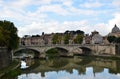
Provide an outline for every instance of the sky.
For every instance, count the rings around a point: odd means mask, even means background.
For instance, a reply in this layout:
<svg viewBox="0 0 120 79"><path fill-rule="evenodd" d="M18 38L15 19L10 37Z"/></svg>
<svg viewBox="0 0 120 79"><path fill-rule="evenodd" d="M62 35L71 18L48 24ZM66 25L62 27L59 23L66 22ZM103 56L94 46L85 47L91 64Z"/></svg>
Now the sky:
<svg viewBox="0 0 120 79"><path fill-rule="evenodd" d="M13 22L18 29L18 35L21 37L25 35L31 35L42 34L42 32L47 33L65 32L67 30L81 30L85 32L86 34L90 34L91 32L96 30L97 31L102 35L107 35L111 30L114 26L116 24L119 28L120 26L120 0L0 0L0 20L7 20Z"/></svg>

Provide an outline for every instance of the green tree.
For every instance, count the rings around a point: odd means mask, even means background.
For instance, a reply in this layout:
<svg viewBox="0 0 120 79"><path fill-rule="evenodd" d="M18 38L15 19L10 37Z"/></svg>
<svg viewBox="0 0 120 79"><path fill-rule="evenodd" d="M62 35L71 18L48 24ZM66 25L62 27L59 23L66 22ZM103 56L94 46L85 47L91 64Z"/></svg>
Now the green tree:
<svg viewBox="0 0 120 79"><path fill-rule="evenodd" d="M65 34L64 39L64 44L69 44L70 36L70 34Z"/></svg>
<svg viewBox="0 0 120 79"><path fill-rule="evenodd" d="M4 20L6 21L0 21L0 46L4 46L8 48L9 50L16 49L18 46L19 42L19 38L17 34L17 29L12 22L8 21Z"/></svg>
<svg viewBox="0 0 120 79"><path fill-rule="evenodd" d="M0 25L0 46L3 46L4 37L3 39L4 35L2 34L3 30L3 29Z"/></svg>
<svg viewBox="0 0 120 79"><path fill-rule="evenodd" d="M107 39L110 43L115 42L116 38L115 36L108 36Z"/></svg>
<svg viewBox="0 0 120 79"><path fill-rule="evenodd" d="M54 44L60 44L62 39L62 37L57 33L53 35L52 42Z"/></svg>
<svg viewBox="0 0 120 79"><path fill-rule="evenodd" d="M74 40L74 43L77 44L81 44L83 41L83 35L79 34L78 34Z"/></svg>

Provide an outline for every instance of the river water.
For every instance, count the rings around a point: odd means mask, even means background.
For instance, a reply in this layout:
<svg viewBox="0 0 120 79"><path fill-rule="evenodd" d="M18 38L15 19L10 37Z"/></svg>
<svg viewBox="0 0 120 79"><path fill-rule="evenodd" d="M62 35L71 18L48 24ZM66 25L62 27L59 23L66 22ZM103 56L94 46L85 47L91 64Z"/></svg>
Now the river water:
<svg viewBox="0 0 120 79"><path fill-rule="evenodd" d="M115 60L103 58L86 57L74 56L76 57L70 58L64 58L62 57L58 58L54 58L50 59L52 58L46 60L36 59L28 59L30 58L23 60L26 62L26 66L28 66L28 68L24 69L19 69L19 71L20 73L12 77L8 76L8 74L2 77L4 78L1 79L120 79L120 60Z"/></svg>

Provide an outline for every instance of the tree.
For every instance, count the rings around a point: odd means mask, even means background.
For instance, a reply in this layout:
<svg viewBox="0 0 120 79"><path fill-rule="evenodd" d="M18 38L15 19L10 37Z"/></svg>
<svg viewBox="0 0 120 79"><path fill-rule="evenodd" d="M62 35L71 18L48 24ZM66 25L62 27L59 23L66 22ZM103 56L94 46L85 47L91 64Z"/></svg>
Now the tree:
<svg viewBox="0 0 120 79"><path fill-rule="evenodd" d="M12 22L8 21L4 20L6 21L0 21L0 46L2 46L6 47L10 50L15 49L18 47L19 42L19 38L17 34L17 29Z"/></svg>
<svg viewBox="0 0 120 79"><path fill-rule="evenodd" d="M64 39L64 44L69 44L70 34L65 34Z"/></svg>
<svg viewBox="0 0 120 79"><path fill-rule="evenodd" d="M62 39L62 37L57 33L53 35L52 42L54 44L60 44Z"/></svg>
<svg viewBox="0 0 120 79"><path fill-rule="evenodd" d="M116 38L115 36L108 36L107 39L110 43L115 42Z"/></svg>
<svg viewBox="0 0 120 79"><path fill-rule="evenodd" d="M78 30L77 29L76 34L79 34L84 35L84 31Z"/></svg>
<svg viewBox="0 0 120 79"><path fill-rule="evenodd" d="M83 35L79 34L78 34L74 40L74 43L77 44L81 44L83 41Z"/></svg>

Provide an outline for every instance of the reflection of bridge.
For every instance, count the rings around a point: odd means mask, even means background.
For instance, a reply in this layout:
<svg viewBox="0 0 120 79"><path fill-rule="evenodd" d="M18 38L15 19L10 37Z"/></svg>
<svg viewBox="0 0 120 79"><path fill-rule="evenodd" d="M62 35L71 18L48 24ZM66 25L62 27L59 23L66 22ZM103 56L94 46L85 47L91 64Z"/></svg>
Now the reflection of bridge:
<svg viewBox="0 0 120 79"><path fill-rule="evenodd" d="M108 59L100 59L102 58L93 59L89 58L91 59L88 58L88 59L85 58L76 57L72 58L58 58L60 59L56 58L59 60L54 59L48 60L39 60L39 64L37 60L37 66L35 68L31 69L33 67L29 68L32 70L31 73L37 73L41 72L41 75L45 76L45 73L48 72L52 71L56 71L56 72L64 70L68 72L72 73L73 68L74 69L78 70L79 74L83 74L86 73L86 69L87 67L91 67L93 68L93 72L96 73L104 71L104 67L105 68L109 69L109 72L114 73L120 73L119 66L119 61L112 60ZM29 65L32 60L29 59L25 60L28 62ZM27 71L30 72L30 70ZM34 63L33 66L35 63L34 61Z"/></svg>
<svg viewBox="0 0 120 79"><path fill-rule="evenodd" d="M73 56L75 54L88 54L88 52L95 55L104 54L102 53L107 54L113 54L114 56L115 52L115 45L97 45L99 44L90 45L86 44L84 45L80 44L82 45L77 45L73 44L75 45L53 45L39 46L21 46L16 50L14 50L14 53L20 51L21 50L28 49L33 50L39 53L40 57L39 55L40 58L41 56L44 57L45 56L45 52L49 50L49 49L56 48L59 50L61 50L62 49L67 51L68 52L67 56Z"/></svg>

